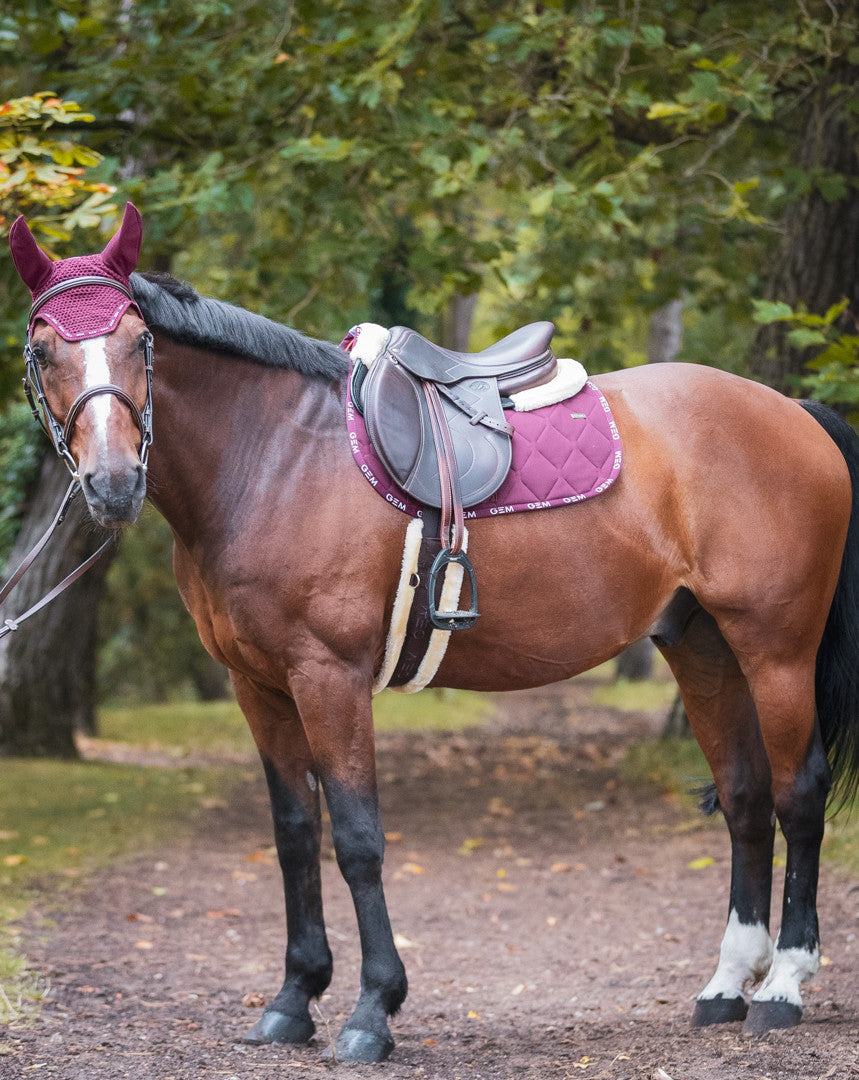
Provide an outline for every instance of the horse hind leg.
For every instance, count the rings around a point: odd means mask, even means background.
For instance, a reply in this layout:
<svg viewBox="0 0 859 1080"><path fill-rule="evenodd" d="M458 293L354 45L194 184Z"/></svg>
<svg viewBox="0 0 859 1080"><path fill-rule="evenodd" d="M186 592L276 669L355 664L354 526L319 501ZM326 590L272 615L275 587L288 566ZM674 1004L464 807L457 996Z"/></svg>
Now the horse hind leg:
<svg viewBox="0 0 859 1080"><path fill-rule="evenodd" d="M283 879L287 929L284 982L281 989L243 1040L248 1043L305 1043L312 1037L316 1028L309 1011L309 1002L323 993L332 978L332 959L323 920L320 869L321 814L316 770L296 708L289 698L256 685L251 680L234 675L233 680L237 697L250 726L265 769L273 818L275 842Z"/></svg>
<svg viewBox="0 0 859 1080"><path fill-rule="evenodd" d="M802 663L770 664L753 676L752 684L761 724L761 729L772 771L772 789L776 814L787 844L787 851L781 925L769 973L751 1001L745 1029L750 1034L762 1034L771 1029L793 1026L801 1021L803 1008L800 985L817 971L819 964L819 931L816 905L820 848L823 836L826 803L830 786L830 770L815 715L814 688L814 657Z"/></svg>
<svg viewBox="0 0 859 1080"><path fill-rule="evenodd" d="M691 726L713 772L717 793L730 832L732 860L729 912L716 972L698 996L692 1019L694 1027L743 1020L747 1013L745 987L760 980L769 969L773 946L769 932L774 831L773 808L770 792L770 771L748 682L712 617L700 608L688 623L679 642L659 645L679 684Z"/></svg>

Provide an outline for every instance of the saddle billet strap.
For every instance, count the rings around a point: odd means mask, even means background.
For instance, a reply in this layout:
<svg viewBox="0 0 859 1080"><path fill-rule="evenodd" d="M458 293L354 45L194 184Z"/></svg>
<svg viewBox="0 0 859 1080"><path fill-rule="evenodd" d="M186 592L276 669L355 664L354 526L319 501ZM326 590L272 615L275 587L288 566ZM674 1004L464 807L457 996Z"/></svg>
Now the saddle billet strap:
<svg viewBox="0 0 859 1080"><path fill-rule="evenodd" d="M451 387L443 384L433 384L439 392L449 399L452 403L469 417L469 423L473 426L481 424L512 438L515 432L514 426L503 419L493 417L484 410L477 410Z"/></svg>
<svg viewBox="0 0 859 1080"><path fill-rule="evenodd" d="M442 500L440 535L443 545L449 545L450 554L455 556L461 552L464 533L464 514L458 465L451 434L436 385L422 379L422 384L429 408L438 460ZM451 517L453 526L452 534L450 533Z"/></svg>

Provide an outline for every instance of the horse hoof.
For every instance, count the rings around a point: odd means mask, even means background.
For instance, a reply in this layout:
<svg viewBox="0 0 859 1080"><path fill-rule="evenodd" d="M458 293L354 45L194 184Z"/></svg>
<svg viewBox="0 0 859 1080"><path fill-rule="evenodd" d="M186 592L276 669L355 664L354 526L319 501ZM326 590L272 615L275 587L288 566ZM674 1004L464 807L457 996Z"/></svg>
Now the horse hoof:
<svg viewBox="0 0 859 1080"><path fill-rule="evenodd" d="M338 1036L332 1052L330 1048L322 1055L328 1058L334 1058L339 1062L376 1063L387 1059L396 1045L388 1032L382 1034L358 1029L343 1029Z"/></svg>
<svg viewBox="0 0 859 1080"><path fill-rule="evenodd" d="M315 1033L315 1025L309 1016L289 1016L273 1010L265 1012L243 1038L242 1042L253 1045L295 1043L306 1043Z"/></svg>
<svg viewBox="0 0 859 1080"><path fill-rule="evenodd" d="M692 1027L702 1027L711 1025L741 1021L745 1020L748 1010L748 1005L742 996L726 998L719 994L712 998L697 999L691 1022Z"/></svg>
<svg viewBox="0 0 859 1080"><path fill-rule="evenodd" d="M787 1001L751 1001L743 1030L744 1034L755 1036L762 1036L771 1030L793 1027L800 1023L802 1016L802 1007Z"/></svg>

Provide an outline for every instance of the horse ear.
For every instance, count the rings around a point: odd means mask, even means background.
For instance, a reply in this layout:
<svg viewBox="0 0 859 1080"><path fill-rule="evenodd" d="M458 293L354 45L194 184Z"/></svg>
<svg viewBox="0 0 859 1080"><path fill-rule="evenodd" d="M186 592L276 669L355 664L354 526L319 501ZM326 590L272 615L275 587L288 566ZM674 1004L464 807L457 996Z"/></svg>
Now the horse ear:
<svg viewBox="0 0 859 1080"><path fill-rule="evenodd" d="M50 276L53 264L51 260L37 244L22 214L14 222L9 233L9 243L14 262L20 276L31 292L35 295Z"/></svg>
<svg viewBox="0 0 859 1080"><path fill-rule="evenodd" d="M108 243L103 252L103 258L107 265L126 277L135 269L139 258L142 239L142 222L140 214L132 202L127 202L120 228Z"/></svg>

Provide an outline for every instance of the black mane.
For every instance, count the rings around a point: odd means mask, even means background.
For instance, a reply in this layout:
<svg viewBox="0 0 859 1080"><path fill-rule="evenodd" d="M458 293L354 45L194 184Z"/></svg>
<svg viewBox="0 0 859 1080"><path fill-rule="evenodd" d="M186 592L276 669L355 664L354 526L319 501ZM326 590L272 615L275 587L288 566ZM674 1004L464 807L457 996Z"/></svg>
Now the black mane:
<svg viewBox="0 0 859 1080"><path fill-rule="evenodd" d="M340 377L347 369L347 356L335 345L308 337L295 330L226 302L202 297L190 286L166 274L154 273L133 273L131 277L132 290L145 320L151 329L161 331L178 343L228 353L263 365L295 370L305 375L333 379Z"/></svg>

